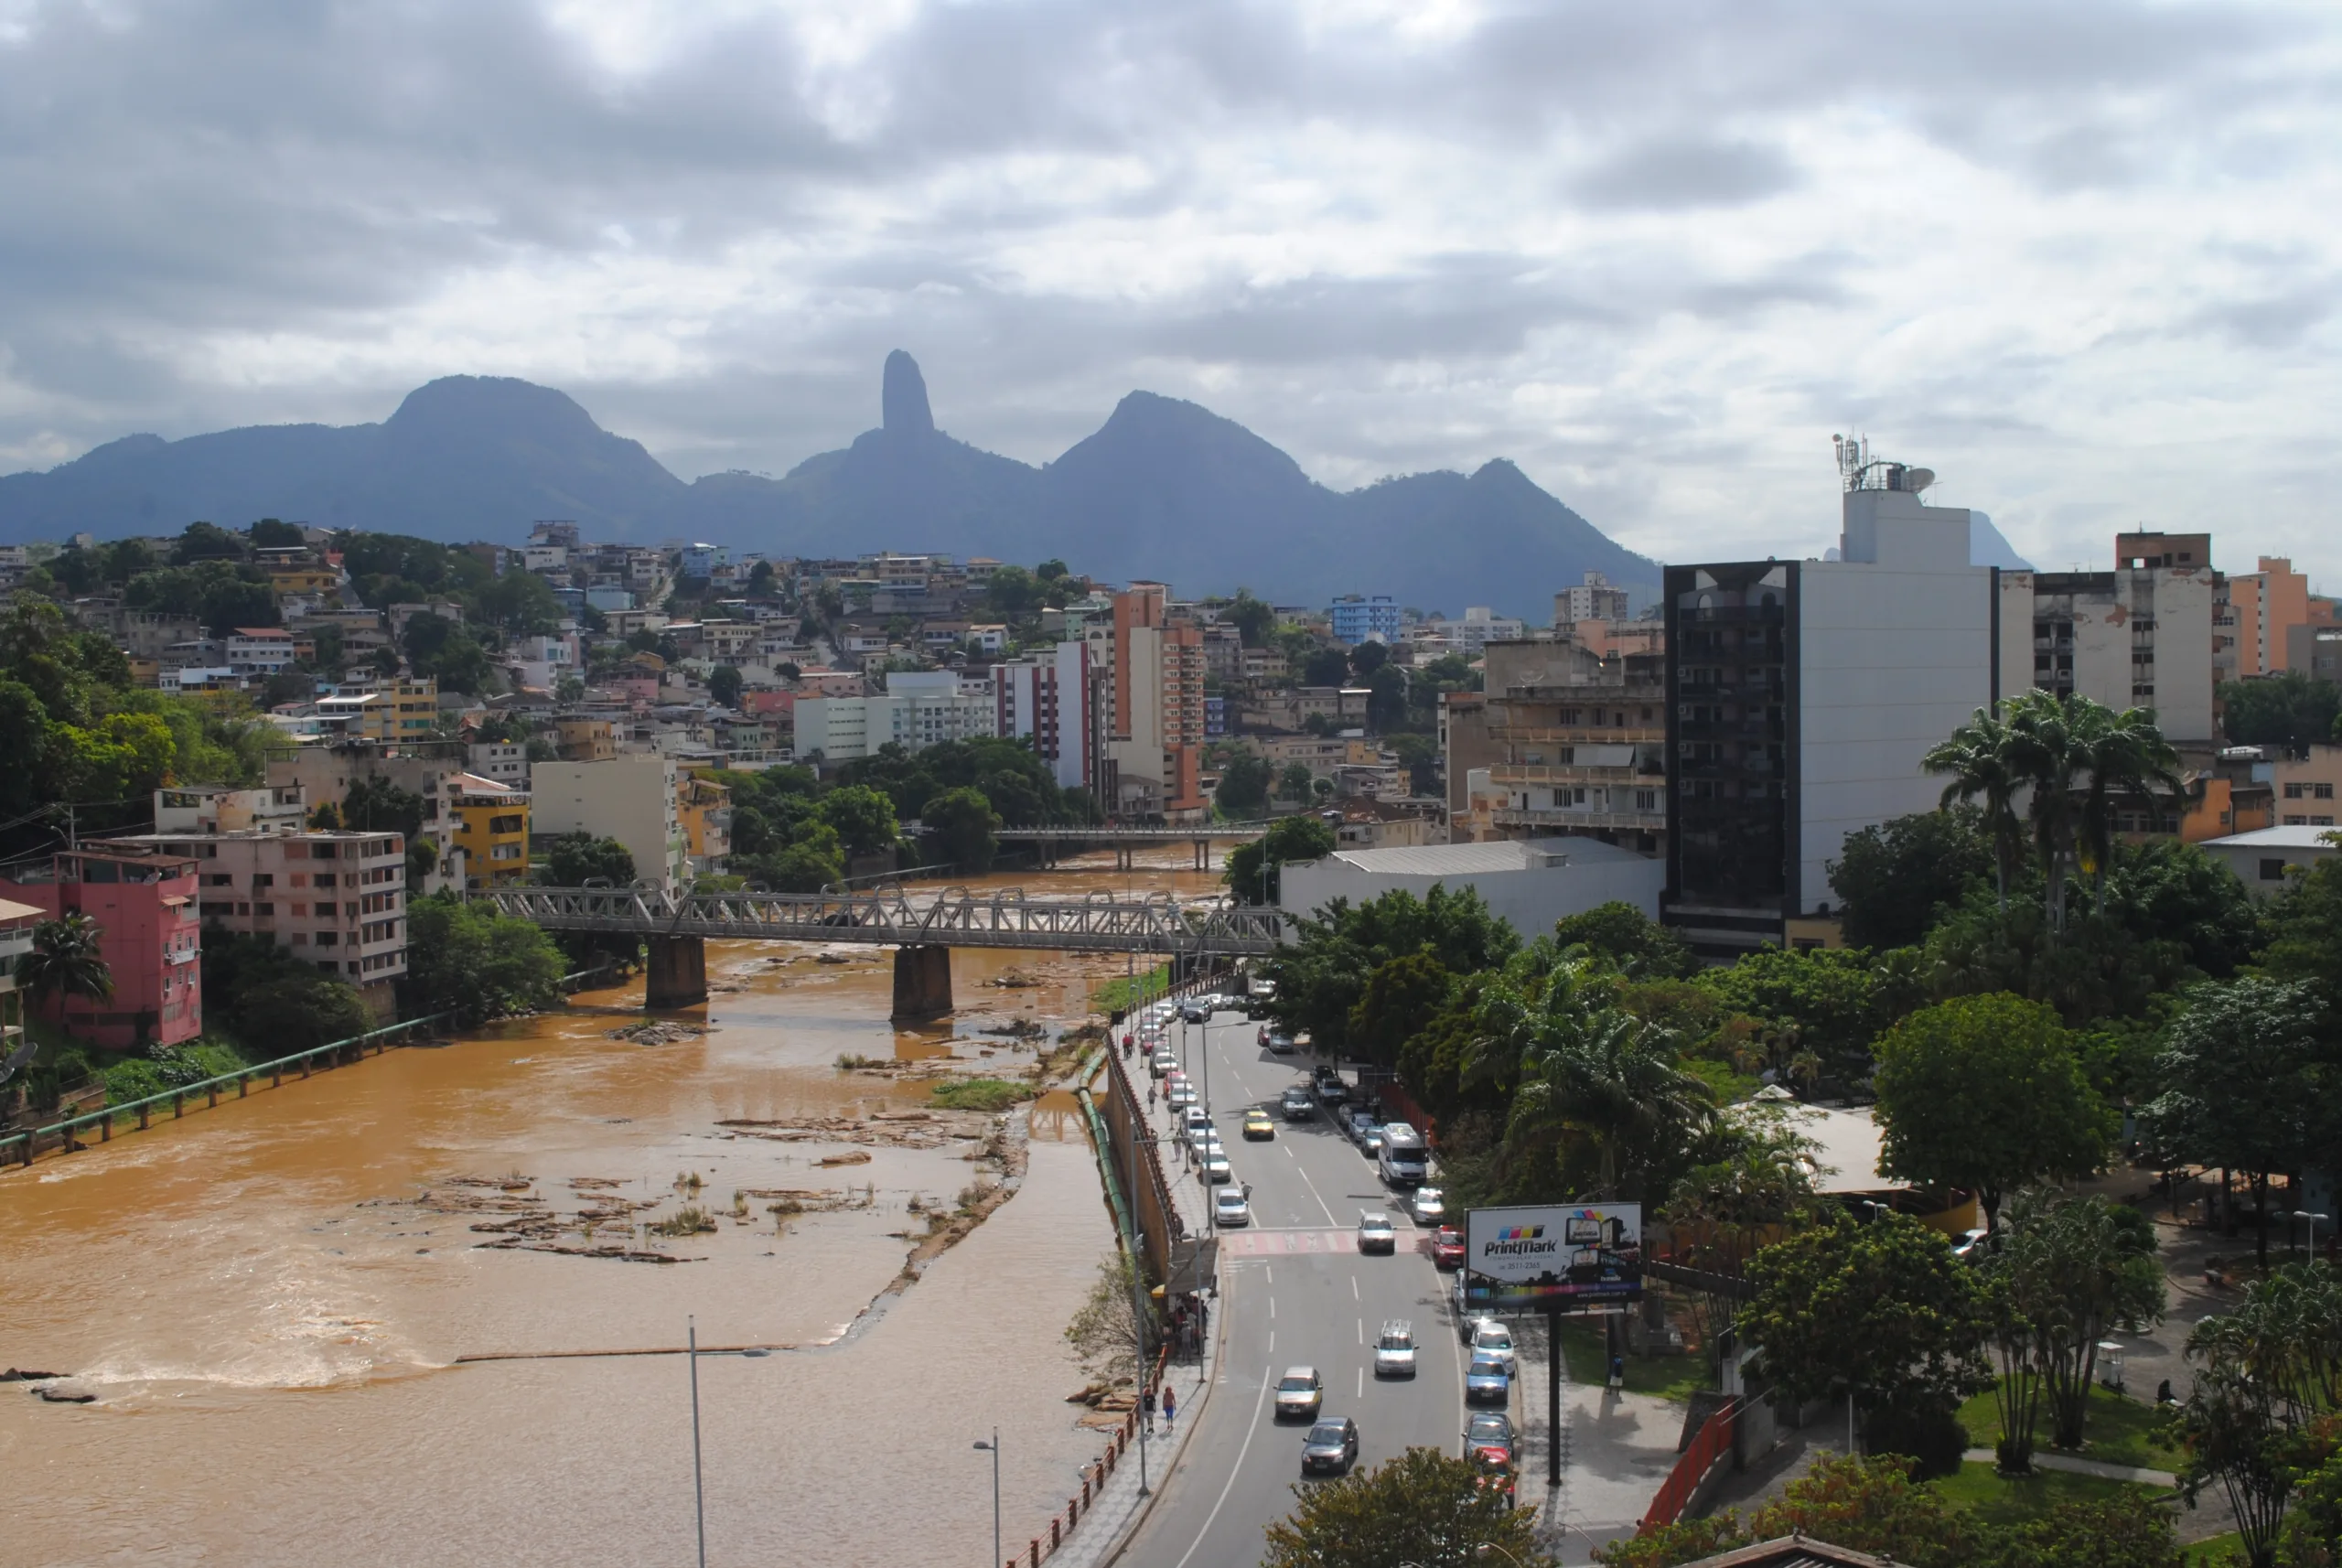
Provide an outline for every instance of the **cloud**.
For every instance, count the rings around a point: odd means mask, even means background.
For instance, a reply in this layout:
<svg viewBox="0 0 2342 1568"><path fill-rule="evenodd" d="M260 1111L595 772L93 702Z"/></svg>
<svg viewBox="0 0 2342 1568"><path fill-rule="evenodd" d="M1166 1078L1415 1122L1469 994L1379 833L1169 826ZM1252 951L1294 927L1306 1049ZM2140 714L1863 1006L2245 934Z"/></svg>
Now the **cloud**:
<svg viewBox="0 0 2342 1568"><path fill-rule="evenodd" d="M420 381L458 371L520 375L563 387L686 475L728 466L778 471L876 423L878 361L897 345L919 354L946 429L1033 462L1054 458L1134 385L1196 400L1252 425L1332 484L1506 455L1608 531L1658 553L1760 553L1833 532L1826 435L1855 419L2041 559L2100 558L2103 517L2251 529L2224 557L2288 553L2342 582L2321 499L2342 476L2321 415L2342 400L2328 298L2342 259L2329 216L2342 175L2342 17L2315 6L2077 0L1853 12L1815 0L1701 0L1655 12L1580 1L1367 6L1315 0L1012 0L976 7L917 0L563 0L276 8L209 0L17 0L0 36L0 465L47 463L137 428L176 435L246 422L381 419Z"/></svg>

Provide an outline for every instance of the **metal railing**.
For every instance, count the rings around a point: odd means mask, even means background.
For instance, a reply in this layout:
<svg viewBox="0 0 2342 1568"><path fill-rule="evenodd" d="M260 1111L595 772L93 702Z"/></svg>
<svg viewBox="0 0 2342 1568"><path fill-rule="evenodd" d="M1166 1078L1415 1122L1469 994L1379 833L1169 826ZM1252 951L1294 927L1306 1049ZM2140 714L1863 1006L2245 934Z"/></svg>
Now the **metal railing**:
<svg viewBox="0 0 2342 1568"><path fill-rule="evenodd" d="M553 930L585 930L650 936L1122 952L1267 954L1281 944L1285 920L1280 910L1220 903L1187 908L1161 893L1135 900L1101 893L1080 898L1027 898L1017 893L980 896L954 888L917 905L898 887L821 895L718 892L671 894L653 889L518 888L486 890L475 896L509 916Z"/></svg>
<svg viewBox="0 0 2342 1568"><path fill-rule="evenodd" d="M1265 834L1273 822L1263 821L1238 822L1208 822L1187 827L1168 826L1124 826L1005 827L995 830L994 837L1004 842L1083 841L1104 843L1189 842L1199 839L1251 839Z"/></svg>

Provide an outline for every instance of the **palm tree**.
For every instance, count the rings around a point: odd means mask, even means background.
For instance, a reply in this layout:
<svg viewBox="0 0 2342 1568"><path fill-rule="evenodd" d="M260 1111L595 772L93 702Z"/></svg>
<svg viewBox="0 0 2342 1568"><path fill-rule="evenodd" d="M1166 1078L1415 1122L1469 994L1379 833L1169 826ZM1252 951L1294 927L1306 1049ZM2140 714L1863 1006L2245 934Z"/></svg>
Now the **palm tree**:
<svg viewBox="0 0 2342 1568"><path fill-rule="evenodd" d="M35 928L32 950L18 958L15 979L36 1003L53 995L102 1001L113 993L114 984L109 965L102 953L102 927L80 911L70 911L59 919L40 921Z"/></svg>
<svg viewBox="0 0 2342 1568"><path fill-rule="evenodd" d="M1609 986L1586 987L1578 964L1557 970L1541 1009L1528 1020L1519 1080L1505 1136L1508 1154L1525 1156L1557 1146L1574 1133L1592 1141L1600 1164L1598 1197L1616 1196L1623 1169L1656 1166L1681 1149L1714 1111L1705 1082L1676 1067L1671 1035L1617 1006Z"/></svg>
<svg viewBox="0 0 2342 1568"><path fill-rule="evenodd" d="M2066 889L2076 836L2074 783L2086 766L2087 746L2082 737L2107 711L2090 698L2034 689L2013 698L2008 704L2006 753L2013 777L2029 791L2028 815L2036 848L2041 858L2047 885L2045 905L2052 932L2062 933L2065 928Z"/></svg>
<svg viewBox="0 0 2342 1568"><path fill-rule="evenodd" d="M1980 800L1995 846L1997 905L2005 910L2012 871L2022 848L2023 828L2014 805L2023 782L2013 766L2010 730L2001 719L1985 708L1978 708L1971 718L1926 754L1921 764L1928 772L1952 776L1940 800L1946 810L1955 801Z"/></svg>
<svg viewBox="0 0 2342 1568"><path fill-rule="evenodd" d="M2078 847L2092 882L2092 908L2103 912L2117 805L2127 799L2144 801L2154 823L2161 825L2163 796L2180 797L2186 788L2176 751L2162 735L2150 710L2132 708L2118 714L2092 702L2093 712L2080 733L2081 748L2090 780L2079 811Z"/></svg>

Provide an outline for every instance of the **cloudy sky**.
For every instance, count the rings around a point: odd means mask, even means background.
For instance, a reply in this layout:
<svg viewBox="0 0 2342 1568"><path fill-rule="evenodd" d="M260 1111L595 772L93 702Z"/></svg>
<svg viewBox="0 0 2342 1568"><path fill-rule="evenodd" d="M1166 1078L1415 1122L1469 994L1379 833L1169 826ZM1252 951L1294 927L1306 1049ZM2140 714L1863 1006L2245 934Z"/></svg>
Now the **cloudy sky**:
<svg viewBox="0 0 2342 1568"><path fill-rule="evenodd" d="M1029 461L1054 458L1133 387L1193 398L1258 430L1330 485L1507 456L1607 532L1661 558L1805 552L1834 534L1832 431L1942 474L1935 499L1982 508L2040 565L2107 562L2118 525L2212 529L2223 567L2283 553L2342 590L2337 298L2342 233L2342 7L1976 0L1938 5L1309 0L933 5L907 0L0 0L0 471L48 467L131 430L177 436L241 423L379 420L416 383L453 371L518 375L562 387L686 477L727 467L779 472L876 423L883 353L917 354L946 430Z"/></svg>

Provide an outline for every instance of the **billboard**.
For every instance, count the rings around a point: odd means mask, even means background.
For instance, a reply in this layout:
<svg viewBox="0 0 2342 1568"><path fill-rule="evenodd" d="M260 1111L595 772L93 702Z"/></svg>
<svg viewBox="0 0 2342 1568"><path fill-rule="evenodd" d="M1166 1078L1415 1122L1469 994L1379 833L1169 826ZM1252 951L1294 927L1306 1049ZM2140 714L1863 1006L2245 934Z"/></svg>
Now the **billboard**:
<svg viewBox="0 0 2342 1568"><path fill-rule="evenodd" d="M1639 1300L1642 1293L1641 1218L1639 1202L1475 1208L1468 1212L1462 1291L1466 1306L1598 1310Z"/></svg>

